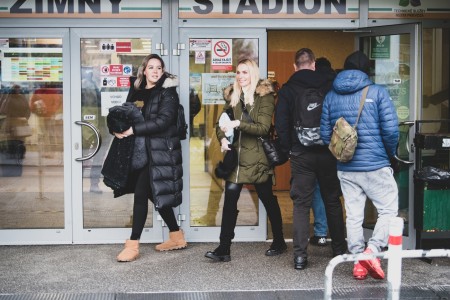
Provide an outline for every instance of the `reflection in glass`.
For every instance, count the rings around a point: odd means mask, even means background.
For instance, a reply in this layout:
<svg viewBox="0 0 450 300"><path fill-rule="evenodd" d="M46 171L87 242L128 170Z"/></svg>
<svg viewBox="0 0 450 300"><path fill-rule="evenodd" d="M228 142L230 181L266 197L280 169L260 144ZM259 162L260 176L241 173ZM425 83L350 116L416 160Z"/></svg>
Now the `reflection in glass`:
<svg viewBox="0 0 450 300"><path fill-rule="evenodd" d="M143 58L151 52L151 39L89 39L81 39L81 120L89 122L97 128L101 136L101 144L98 152L94 157L83 162L83 222L84 228L117 228L132 227L133 193L115 199L111 189L104 185L101 170L110 145L114 137L110 134L106 122L109 107L120 105L125 102L129 87L129 76L136 75L139 66ZM88 126L82 126L82 135L83 157L94 151L98 143L94 133ZM152 215L154 215L150 204L146 227L151 227L153 222ZM131 52L121 52L117 45L131 48Z"/></svg>
<svg viewBox="0 0 450 300"><path fill-rule="evenodd" d="M21 229L64 228L64 202L63 183L64 179L63 150L63 93L62 40L41 38L3 39L0 48L3 56L1 61L0 120L0 229Z"/></svg>
<svg viewBox="0 0 450 300"><path fill-rule="evenodd" d="M450 77L450 42L450 28L432 28L423 30L423 74L422 78L423 82L423 88L422 119L427 120L435 120L450 119L449 101L450 95L449 87ZM423 124L421 130L428 133L448 133L450 129L449 124L445 123L437 123Z"/></svg>
<svg viewBox="0 0 450 300"><path fill-rule="evenodd" d="M380 84L387 88L396 108L399 122L408 121L414 119L410 112L410 34L403 34L401 35L377 36L363 38L363 48L365 52L371 60L371 69L370 78L376 84ZM399 190L399 216L405 219L404 234L408 236L409 196L409 166L404 164L399 164L399 168L394 174ZM409 132L409 126L399 126L400 132L400 138L398 152L399 159L409 160L408 138ZM373 229L377 220L378 215L376 210L371 201L366 200L364 227Z"/></svg>
<svg viewBox="0 0 450 300"><path fill-rule="evenodd" d="M190 153L190 214L191 226L220 226L222 213L223 199L223 181L215 176L214 169L218 162L223 159L223 155L220 151L220 146L215 134L215 125L223 107L222 89L230 84L234 79L235 67L238 61L244 58L251 58L258 62L258 39L230 39L232 46L232 65L212 66L211 62L212 50L200 51L190 49L189 58L190 89L197 95L201 104L201 109L191 118ZM239 214L237 225L258 225L258 197L252 189L244 186L238 204ZM211 42L213 39L191 39L190 44L197 42ZM191 112L195 111L195 103L191 101L190 108Z"/></svg>

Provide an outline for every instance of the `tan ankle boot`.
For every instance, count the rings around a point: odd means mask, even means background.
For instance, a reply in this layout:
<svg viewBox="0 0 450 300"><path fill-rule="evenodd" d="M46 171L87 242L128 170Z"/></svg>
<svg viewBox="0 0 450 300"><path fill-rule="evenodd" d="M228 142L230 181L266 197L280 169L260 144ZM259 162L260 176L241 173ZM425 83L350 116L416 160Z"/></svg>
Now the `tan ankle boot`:
<svg viewBox="0 0 450 300"><path fill-rule="evenodd" d="M122 262L128 262L136 260L139 256L139 241L137 240L126 240L126 242L124 248L117 257L117 261Z"/></svg>
<svg viewBox="0 0 450 300"><path fill-rule="evenodd" d="M173 232L169 232L169 240L166 241L156 246L155 249L158 251L167 251L171 250L182 249L187 247L187 243L184 238L184 234L182 230L180 228L180 230Z"/></svg>

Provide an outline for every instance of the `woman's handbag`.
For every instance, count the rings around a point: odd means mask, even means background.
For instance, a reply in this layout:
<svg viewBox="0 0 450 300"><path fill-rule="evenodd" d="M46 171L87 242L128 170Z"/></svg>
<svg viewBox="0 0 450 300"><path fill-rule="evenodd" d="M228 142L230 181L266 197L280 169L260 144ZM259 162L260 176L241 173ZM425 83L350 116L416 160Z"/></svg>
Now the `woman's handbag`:
<svg viewBox="0 0 450 300"><path fill-rule="evenodd" d="M265 138L259 137L262 143L262 146L267 158L269 165L272 167L278 166L283 164L288 161L288 157L281 149L278 137L274 134L274 127L272 124L269 131L269 136ZM243 112L246 117L252 122L254 122L248 112L244 105L243 101L241 101Z"/></svg>
<svg viewBox="0 0 450 300"><path fill-rule="evenodd" d="M229 144L229 146L230 150L226 151L223 161L219 162L215 169L215 173L216 177L224 179L227 179L236 168L238 164L238 157L236 149L234 148L232 144Z"/></svg>
<svg viewBox="0 0 450 300"><path fill-rule="evenodd" d="M278 166L283 164L288 161L288 157L281 149L281 148L278 137L273 137L265 138L259 137L259 138L262 142L262 146L267 157L269 163L271 167L272 167Z"/></svg>

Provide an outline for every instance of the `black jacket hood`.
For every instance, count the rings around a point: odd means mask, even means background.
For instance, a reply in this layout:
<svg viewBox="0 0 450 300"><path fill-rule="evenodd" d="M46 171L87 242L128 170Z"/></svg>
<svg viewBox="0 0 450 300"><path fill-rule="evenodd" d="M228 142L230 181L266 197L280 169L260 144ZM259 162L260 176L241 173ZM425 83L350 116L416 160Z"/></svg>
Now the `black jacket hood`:
<svg viewBox="0 0 450 300"><path fill-rule="evenodd" d="M326 82L330 80L330 79L322 73L307 69L303 69L303 70L296 71L289 79L287 83L285 84L289 85L300 86L304 88L318 88L322 87L328 83Z"/></svg>
<svg viewBox="0 0 450 300"><path fill-rule="evenodd" d="M367 74L369 74L370 66L370 62L368 58L364 53L360 51L356 51L348 56L345 61L344 65L344 69L347 70L359 70Z"/></svg>

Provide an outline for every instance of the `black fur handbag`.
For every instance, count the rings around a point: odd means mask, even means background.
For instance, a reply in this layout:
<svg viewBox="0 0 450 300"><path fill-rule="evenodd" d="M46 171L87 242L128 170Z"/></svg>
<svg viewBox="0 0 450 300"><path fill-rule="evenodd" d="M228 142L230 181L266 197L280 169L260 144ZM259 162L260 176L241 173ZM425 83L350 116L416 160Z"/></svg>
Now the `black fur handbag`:
<svg viewBox="0 0 450 300"><path fill-rule="evenodd" d="M238 157L236 149L230 144L229 146L230 150L226 151L223 161L219 162L215 169L215 173L216 177L224 179L227 179L236 168L238 164Z"/></svg>

